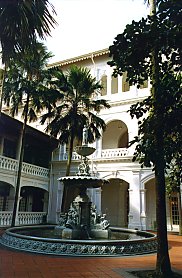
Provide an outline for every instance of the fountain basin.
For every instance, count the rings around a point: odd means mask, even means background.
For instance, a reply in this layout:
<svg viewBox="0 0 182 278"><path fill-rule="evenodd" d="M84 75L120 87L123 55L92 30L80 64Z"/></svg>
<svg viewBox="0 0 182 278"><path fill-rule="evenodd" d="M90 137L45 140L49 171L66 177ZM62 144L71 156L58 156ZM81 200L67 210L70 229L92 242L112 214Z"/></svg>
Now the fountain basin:
<svg viewBox="0 0 182 278"><path fill-rule="evenodd" d="M102 186L103 184L110 183L107 180L99 178L92 176L65 176L67 177L62 177L58 179L58 180L63 182L66 186L73 187L71 186L79 188L81 187L86 189L89 188L98 188Z"/></svg>
<svg viewBox="0 0 182 278"><path fill-rule="evenodd" d="M50 229L50 231L55 229L55 225L39 225L37 226L31 226L10 228L6 230L1 239L1 244L7 247L18 250L23 251L44 254L50 255L65 256L77 256L98 257L103 256L108 257L129 256L147 254L151 253L155 253L157 249L157 242L156 235L147 232L121 228L115 227L110 227L111 233L118 234L118 233L131 234L130 239L125 240L117 239L99 239L77 240L73 240L54 238L48 238L39 236L35 236L27 235L27 232L31 234L31 231L36 231L36 229L42 229L40 230ZM138 236L142 238L132 239L133 236Z"/></svg>

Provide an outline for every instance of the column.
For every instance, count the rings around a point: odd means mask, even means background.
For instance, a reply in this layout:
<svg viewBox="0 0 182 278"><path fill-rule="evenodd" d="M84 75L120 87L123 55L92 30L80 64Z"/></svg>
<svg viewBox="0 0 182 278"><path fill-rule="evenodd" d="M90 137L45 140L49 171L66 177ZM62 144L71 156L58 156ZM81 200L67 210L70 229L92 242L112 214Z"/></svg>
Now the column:
<svg viewBox="0 0 182 278"><path fill-rule="evenodd" d="M102 137L99 139L97 139L96 144L96 152L94 153L96 153L95 157L97 158L101 158L102 148Z"/></svg>
<svg viewBox="0 0 182 278"><path fill-rule="evenodd" d="M57 222L59 215L61 211L62 198L63 190L63 185L58 181L57 180L58 177L53 174L51 174L50 177L49 197L48 214L48 222L53 224L57 224Z"/></svg>
<svg viewBox="0 0 182 278"><path fill-rule="evenodd" d="M61 212L62 203L63 193L64 187L63 183L59 181L58 183L57 194L57 200L56 215L56 223L60 222L59 221L60 216Z"/></svg>
<svg viewBox="0 0 182 278"><path fill-rule="evenodd" d="M141 228L142 230L146 230L147 229L146 225L147 227L146 222L146 189L142 189L140 190L141 198Z"/></svg>
<svg viewBox="0 0 182 278"><path fill-rule="evenodd" d="M132 229L141 229L140 212L140 173L139 171L135 171L134 173L133 171L133 177L132 181L130 185L129 194L129 223L128 227Z"/></svg>
<svg viewBox="0 0 182 278"><path fill-rule="evenodd" d="M96 208L98 213L101 214L101 188L96 188L95 193L95 200Z"/></svg>

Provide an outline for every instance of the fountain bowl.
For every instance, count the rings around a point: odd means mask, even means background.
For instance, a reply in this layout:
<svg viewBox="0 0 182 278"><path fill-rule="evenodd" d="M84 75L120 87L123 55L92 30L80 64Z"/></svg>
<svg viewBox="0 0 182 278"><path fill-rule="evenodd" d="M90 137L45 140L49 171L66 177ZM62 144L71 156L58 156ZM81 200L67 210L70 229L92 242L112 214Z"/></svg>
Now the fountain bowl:
<svg viewBox="0 0 182 278"><path fill-rule="evenodd" d="M80 187L91 188L97 188L102 187L103 184L109 183L108 181L94 176L86 176L82 175L84 176L67 176L59 178L58 180L62 182L66 185L71 187L72 186L80 188Z"/></svg>
<svg viewBox="0 0 182 278"><path fill-rule="evenodd" d="M157 249L157 240L156 235L148 232L129 229L125 229L116 227L110 227L111 232L116 234L121 233L128 233L131 235L131 239L123 240L117 239L95 239L79 240L55 238L48 238L40 236L31 236L31 231L35 231L36 229L40 229L44 230L47 229L54 230L57 225L38 225L36 226L26 226L10 228L5 231L1 238L1 244L9 248L15 249L21 251L50 255L62 256L91 257L114 257L127 256L140 255L152 253L155 253ZM142 238L132 239L136 235Z"/></svg>

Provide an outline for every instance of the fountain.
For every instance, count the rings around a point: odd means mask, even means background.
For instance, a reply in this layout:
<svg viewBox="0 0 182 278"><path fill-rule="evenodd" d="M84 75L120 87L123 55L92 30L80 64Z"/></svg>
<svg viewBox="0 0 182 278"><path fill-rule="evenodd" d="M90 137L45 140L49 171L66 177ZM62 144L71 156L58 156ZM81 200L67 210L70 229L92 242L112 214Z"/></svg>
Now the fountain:
<svg viewBox="0 0 182 278"><path fill-rule="evenodd" d="M87 156L91 155L96 150L93 148L88 146L87 139L87 129L84 127L83 134L83 145L76 148L77 153L81 155L82 159L76 176L68 176L59 178L60 181L63 182L64 186L77 188L79 193L78 194L71 204L68 212L60 217L60 221L59 225L42 225L23 227L18 227L7 229L3 235L1 241L2 244L8 247L31 252L55 255L82 256L119 256L145 254L156 252L157 244L156 235L142 231L121 228L115 227L111 227L105 215L98 214L95 206L91 202L87 194L87 189L101 187L108 181L91 175Z"/></svg>

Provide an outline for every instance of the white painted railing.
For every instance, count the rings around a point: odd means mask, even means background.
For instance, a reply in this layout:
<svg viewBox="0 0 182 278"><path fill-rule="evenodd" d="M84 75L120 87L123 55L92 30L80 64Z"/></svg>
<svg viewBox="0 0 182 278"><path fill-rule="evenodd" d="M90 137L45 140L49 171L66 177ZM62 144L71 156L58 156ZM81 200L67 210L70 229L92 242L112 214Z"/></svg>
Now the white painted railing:
<svg viewBox="0 0 182 278"><path fill-rule="evenodd" d="M28 174L35 175L33 176L48 177L49 175L49 169L45 168L30 164L26 163L23 163L22 172Z"/></svg>
<svg viewBox="0 0 182 278"><path fill-rule="evenodd" d="M30 164L26 163L23 162L22 171L22 173L24 173L32 175L41 177L48 178L49 174L49 169L45 168ZM3 156L0 156L0 168L3 169L11 171L17 171L18 167L18 161L14 159Z"/></svg>
<svg viewBox="0 0 182 278"><path fill-rule="evenodd" d="M0 227L4 227L9 226L11 225L12 213L13 212L5 211L0 211Z"/></svg>
<svg viewBox="0 0 182 278"><path fill-rule="evenodd" d="M125 157L129 155L129 149L125 148L119 148L115 149L105 149L101 151L101 158L108 158L106 159L113 158L118 158Z"/></svg>
<svg viewBox="0 0 182 278"><path fill-rule="evenodd" d="M18 221L19 223L17 224L22 225L39 224L41 224L43 222L43 218L46 217L47 213L45 212L19 212L18 215Z"/></svg>
<svg viewBox="0 0 182 278"><path fill-rule="evenodd" d="M9 158L4 156L0 156L0 168L3 169L9 170L12 171L17 171L18 163L18 161L14 159Z"/></svg>
<svg viewBox="0 0 182 278"><path fill-rule="evenodd" d="M134 155L133 154L128 148L117 148L115 149L104 149L99 153L100 152L95 152L92 157L95 159L116 159L125 157L130 156ZM60 153L60 156L58 152L54 155L53 160L58 160L63 161L67 160L68 156L67 153ZM79 160L81 159L80 155L78 155L75 151L74 153L73 151L72 160Z"/></svg>
<svg viewBox="0 0 182 278"><path fill-rule="evenodd" d="M39 224L43 223L44 217L46 217L47 213L45 212L19 212L18 215L17 225L28 225ZM0 211L0 227L6 227L11 225L12 216L12 212L6 211Z"/></svg>

